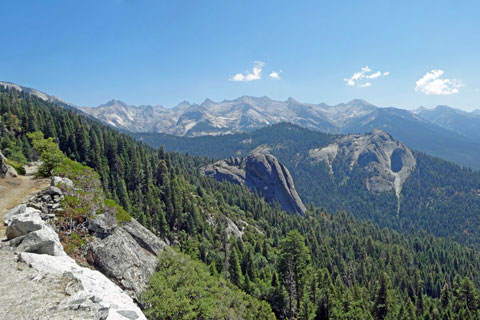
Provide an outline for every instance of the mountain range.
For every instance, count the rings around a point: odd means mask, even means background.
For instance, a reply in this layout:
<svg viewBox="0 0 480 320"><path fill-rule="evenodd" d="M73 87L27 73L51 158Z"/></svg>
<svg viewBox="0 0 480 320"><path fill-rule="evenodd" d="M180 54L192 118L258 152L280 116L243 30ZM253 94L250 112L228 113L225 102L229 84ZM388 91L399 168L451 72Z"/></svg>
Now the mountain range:
<svg viewBox="0 0 480 320"><path fill-rule="evenodd" d="M381 108L359 99L331 106L323 103L318 104L302 103L292 98L282 101L273 100L267 97L259 97L243 96L237 99L218 102L207 99L202 104L191 104L185 101L172 108L166 108L160 105L153 106L147 105L133 106L115 99L94 108L76 106L61 99L34 89L7 82L0 82L1 85L34 95L45 101L51 102L67 108L75 108L115 128L135 133L157 133L184 136L220 135L225 134L247 132L281 122L288 122L310 129L328 133L347 134L361 134L378 128L387 132L410 147L454 162L461 165L480 170L480 110L467 112L446 106L439 106L433 109L420 108L412 111L391 107ZM155 139L149 136L149 140L154 144Z"/></svg>
<svg viewBox="0 0 480 320"><path fill-rule="evenodd" d="M200 105L183 102L177 106L169 109L161 106L130 106L118 100L114 100L95 108L80 108L86 113L116 128L138 133L143 132L169 134L177 136L191 136L214 135L247 132L276 123L287 122L311 129L328 133L355 134L369 132L377 128L382 129L413 148L472 168L480 169L480 116L474 112L470 113L448 107L442 106L430 110L422 108L412 111L395 108L381 108L359 99L336 105L302 103L290 98L285 101L277 101L264 97L244 96L234 100L226 100L218 103L208 99Z"/></svg>

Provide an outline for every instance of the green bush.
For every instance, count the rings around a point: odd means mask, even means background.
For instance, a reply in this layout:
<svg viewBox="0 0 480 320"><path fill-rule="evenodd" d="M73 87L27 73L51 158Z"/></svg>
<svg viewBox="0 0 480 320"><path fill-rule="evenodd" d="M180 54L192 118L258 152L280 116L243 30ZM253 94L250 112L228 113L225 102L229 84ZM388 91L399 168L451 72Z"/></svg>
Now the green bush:
<svg viewBox="0 0 480 320"><path fill-rule="evenodd" d="M156 272L151 279L149 286L142 298L145 306L144 312L149 319L174 319L178 320L209 319L276 319L270 307L266 302L258 300L246 294L223 279L211 275L207 266L183 254L166 250L159 255L159 264Z"/></svg>
<svg viewBox="0 0 480 320"><path fill-rule="evenodd" d="M66 158L62 151L59 148L58 144L54 142L53 138L50 137L45 140L44 135L41 131L37 131L32 133L28 133L27 135L32 141L33 146L38 153L42 162L42 163L38 170L38 175L47 177L51 175L53 170L63 162Z"/></svg>

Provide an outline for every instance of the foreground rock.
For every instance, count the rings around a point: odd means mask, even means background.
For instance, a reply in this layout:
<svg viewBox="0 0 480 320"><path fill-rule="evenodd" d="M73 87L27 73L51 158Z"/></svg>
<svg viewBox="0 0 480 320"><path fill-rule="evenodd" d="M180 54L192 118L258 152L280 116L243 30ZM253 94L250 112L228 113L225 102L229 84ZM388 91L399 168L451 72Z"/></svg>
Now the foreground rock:
<svg viewBox="0 0 480 320"><path fill-rule="evenodd" d="M76 319L99 319L91 311L85 310L75 310L63 308L58 308L64 300L70 297L67 292L73 293L70 289L77 282L71 279L68 274L62 275L57 275L42 273L23 262L19 261L18 255L13 252L5 250L0 250L0 318L3 320L20 320L43 319L53 320Z"/></svg>
<svg viewBox="0 0 480 320"><path fill-rule="evenodd" d="M88 248L89 262L100 271L96 271L82 267L65 254L54 225L55 214L61 211L60 201L63 197L63 190L74 187L68 179L54 178L51 185L34 196L26 203L11 210L4 215L3 221L7 226L7 241L3 243L4 248L17 252L20 260L32 268L29 272L36 275L31 277L37 279L53 279L52 283L68 283L64 290L68 296L56 295L57 303L43 314L33 316L14 316L12 319L29 319L34 318L47 319L64 318L87 319L145 319L144 315L135 303L134 299L138 301L143 290L155 270L158 253L165 248L166 244L134 220L120 225L114 216L107 214L95 215L95 219L88 221L87 227L91 232L92 238ZM71 315L73 310L80 311ZM32 288L36 286L34 281Z"/></svg>
<svg viewBox="0 0 480 320"><path fill-rule="evenodd" d="M97 269L113 280L135 300L140 301L141 294L148 284L149 280L155 271L157 262L157 255L168 245L133 219L129 222L121 226L111 227L113 223L108 224L104 215L99 215L95 221L101 221L97 224L93 223L88 226L93 230L97 230L101 236L95 238L89 245L88 261Z"/></svg>
<svg viewBox="0 0 480 320"><path fill-rule="evenodd" d="M73 259L67 256L57 256L43 255L28 253L19 253L20 261L22 261L38 272L38 277L50 276L63 277L70 280L69 285L64 289L69 296L65 299L61 301L59 305L53 308L59 310L77 310L88 311L93 319L146 319L142 312L129 296L124 293L120 288L108 279L100 272L79 266Z"/></svg>
<svg viewBox="0 0 480 320"><path fill-rule="evenodd" d="M218 180L226 180L232 183L243 185L245 184L250 190L259 192L264 197L267 202L274 203L279 203L282 209L290 213L304 214L306 209L295 188L293 180L287 168L276 159L273 155L255 152L251 154L244 160L237 158L231 158L226 160L222 160L208 166L203 169L205 175L213 177Z"/></svg>
<svg viewBox="0 0 480 320"><path fill-rule="evenodd" d="M4 221L7 225L6 235L8 240L7 244L18 252L27 252L57 256L65 255L58 236L54 229L45 222L41 217L42 213L36 209L23 204L9 211L4 217Z"/></svg>

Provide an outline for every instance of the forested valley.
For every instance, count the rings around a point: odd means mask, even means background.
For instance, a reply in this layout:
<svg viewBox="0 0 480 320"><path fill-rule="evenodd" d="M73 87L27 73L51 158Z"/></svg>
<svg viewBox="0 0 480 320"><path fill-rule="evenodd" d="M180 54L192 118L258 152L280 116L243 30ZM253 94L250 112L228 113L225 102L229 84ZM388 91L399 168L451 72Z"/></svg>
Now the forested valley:
<svg viewBox="0 0 480 320"><path fill-rule="evenodd" d="M309 205L306 216L289 215L276 206L270 206L262 198L243 187L216 181L201 175L198 168L210 162L207 158L179 154L151 147L100 123L77 111L65 109L24 93L0 87L0 150L19 168L28 161L36 160L37 154L26 133L40 132L53 139L70 159L92 168L99 174L101 186L107 197L117 202L131 215L178 250L176 255L165 254L160 257L158 268L144 297L145 314L153 319L178 319L225 318L229 308L238 310L238 318L262 319L274 318L285 319L480 319L480 251L474 247L467 247L447 238L436 237L423 231L400 232L378 226L369 220L356 220L350 212L322 209L321 203Z"/></svg>

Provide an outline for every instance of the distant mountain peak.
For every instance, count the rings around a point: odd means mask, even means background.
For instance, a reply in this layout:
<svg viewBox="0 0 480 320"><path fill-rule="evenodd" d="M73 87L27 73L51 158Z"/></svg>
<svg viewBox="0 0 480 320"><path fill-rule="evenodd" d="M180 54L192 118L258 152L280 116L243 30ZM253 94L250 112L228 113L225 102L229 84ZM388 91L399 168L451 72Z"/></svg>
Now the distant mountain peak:
<svg viewBox="0 0 480 320"><path fill-rule="evenodd" d="M203 101L201 105L204 106L209 106L214 105L217 103L212 100L208 98L206 99L205 99L204 103Z"/></svg>
<svg viewBox="0 0 480 320"><path fill-rule="evenodd" d="M372 104L364 100L360 99L354 99L350 101L345 105L366 106L373 106Z"/></svg>
<svg viewBox="0 0 480 320"><path fill-rule="evenodd" d="M300 102L295 99L291 97L289 97L286 101L286 103L290 105L293 104L301 104Z"/></svg>
<svg viewBox="0 0 480 320"><path fill-rule="evenodd" d="M104 104L103 106L113 106L120 105L125 107L129 107L127 106L129 105L124 102L120 100L115 99L111 99L111 100Z"/></svg>

